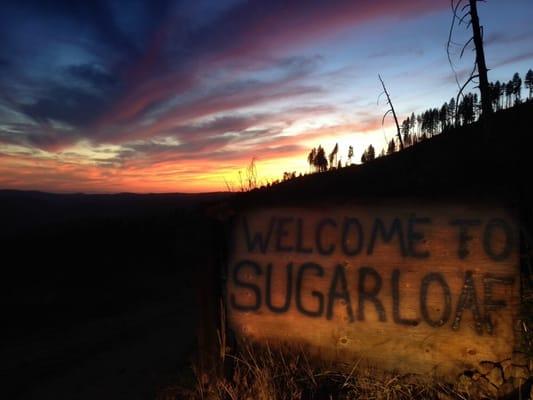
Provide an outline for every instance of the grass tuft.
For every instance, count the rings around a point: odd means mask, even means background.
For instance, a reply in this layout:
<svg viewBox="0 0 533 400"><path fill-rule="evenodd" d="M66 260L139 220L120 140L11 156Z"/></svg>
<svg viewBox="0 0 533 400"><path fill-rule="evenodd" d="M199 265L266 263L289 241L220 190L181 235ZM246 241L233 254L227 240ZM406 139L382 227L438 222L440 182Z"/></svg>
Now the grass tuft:
<svg viewBox="0 0 533 400"><path fill-rule="evenodd" d="M267 346L247 345L242 346L238 355L224 355L231 365L231 373L226 377L218 377L214 374L197 373L197 382L194 388L182 389L176 397L191 400L335 400L367 399L385 400L417 399L468 399L464 395L455 390L453 386L432 381L424 381L420 377L410 374L397 374L384 372L370 367L360 367L358 362L349 368L341 368L337 365L310 359L305 351L287 351L281 348L273 349Z"/></svg>

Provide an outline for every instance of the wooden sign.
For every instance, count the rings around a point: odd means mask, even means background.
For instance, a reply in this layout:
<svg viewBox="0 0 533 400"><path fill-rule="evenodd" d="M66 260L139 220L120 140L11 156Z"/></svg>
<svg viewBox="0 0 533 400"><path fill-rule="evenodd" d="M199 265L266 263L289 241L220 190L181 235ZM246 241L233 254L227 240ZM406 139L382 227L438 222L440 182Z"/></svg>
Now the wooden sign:
<svg viewBox="0 0 533 400"><path fill-rule="evenodd" d="M481 361L500 361L510 357L515 343L515 326L519 304L519 238L516 223L503 209L481 205L413 204L399 205L362 205L316 208L278 208L249 211L237 217L233 226L232 249L228 267L226 297L229 326L238 337L271 344L280 342L307 346L320 358L351 363L367 363L391 370L453 377L465 370L476 369Z"/></svg>

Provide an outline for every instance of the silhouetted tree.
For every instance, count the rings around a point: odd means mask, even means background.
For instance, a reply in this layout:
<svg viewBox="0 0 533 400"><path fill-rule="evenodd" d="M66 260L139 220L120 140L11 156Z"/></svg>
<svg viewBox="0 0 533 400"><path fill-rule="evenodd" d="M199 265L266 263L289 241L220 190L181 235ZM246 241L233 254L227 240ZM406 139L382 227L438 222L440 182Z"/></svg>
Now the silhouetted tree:
<svg viewBox="0 0 533 400"><path fill-rule="evenodd" d="M407 117L402 123L401 130L403 137L403 142L406 147L410 145L411 141L410 137L411 121L410 117Z"/></svg>
<svg viewBox="0 0 533 400"><path fill-rule="evenodd" d="M482 0L451 0L451 4L453 15L447 45L447 53L450 64L453 69L453 65L450 55L450 49L455 21L458 21L458 25L465 23L467 27L472 26L472 36L464 45L460 54L460 58L469 44L473 40L476 54L474 67L468 79L460 88L456 102L459 103L459 99L466 86L472 81L477 78L479 79L479 88L481 96L481 107L483 115L488 115L492 113L492 102L488 78L488 71L485 59L483 44L482 26L480 26L479 18L477 10L477 2ZM461 17L458 14L459 6L464 13ZM465 22L469 16L469 22ZM457 108L458 112L458 104L456 104Z"/></svg>
<svg viewBox="0 0 533 400"><path fill-rule="evenodd" d="M352 159L354 155L354 151L353 146L350 145L348 149L348 162L350 166L351 164L351 159Z"/></svg>
<svg viewBox="0 0 533 400"><path fill-rule="evenodd" d="M310 166L314 168L315 168L316 149L317 148L313 148L308 155L307 159Z"/></svg>
<svg viewBox="0 0 533 400"><path fill-rule="evenodd" d="M464 96L459 106L458 112L462 124L469 124L475 120L475 116L474 105L475 105L474 96L472 93L468 93L468 94Z"/></svg>
<svg viewBox="0 0 533 400"><path fill-rule="evenodd" d="M499 110L501 107L500 103L500 99L503 93L502 88L500 81L496 81L495 83L491 82L490 85L491 95L493 107L495 110Z"/></svg>
<svg viewBox="0 0 533 400"><path fill-rule="evenodd" d="M428 134L432 136L437 132L438 126L439 110L435 108L431 109L425 111L422 115L422 131L424 134Z"/></svg>
<svg viewBox="0 0 533 400"><path fill-rule="evenodd" d="M521 99L521 91L522 81L519 74L515 73L513 76L512 81L512 90L514 98L514 104L516 104L520 103Z"/></svg>
<svg viewBox="0 0 533 400"><path fill-rule="evenodd" d="M396 150L396 145L394 139L391 139L388 144L387 151L387 155L389 155L395 152Z"/></svg>
<svg viewBox="0 0 533 400"><path fill-rule="evenodd" d="M443 130L447 127L448 123L448 105L446 101L442 106L439 112L439 118L440 126L441 130Z"/></svg>
<svg viewBox="0 0 533 400"><path fill-rule="evenodd" d="M510 79L505 86L505 87L506 107L510 107L512 104L513 88L513 83Z"/></svg>
<svg viewBox="0 0 533 400"><path fill-rule="evenodd" d="M449 102L448 105L448 117L449 125L453 125L455 124L456 110L456 103L455 98L452 97Z"/></svg>
<svg viewBox="0 0 533 400"><path fill-rule="evenodd" d="M498 80L495 85L495 94L497 97L497 109L499 110L503 108L503 100L505 89L505 85Z"/></svg>
<svg viewBox="0 0 533 400"><path fill-rule="evenodd" d="M403 138L404 146L407 147L411 145L412 143L411 136L409 132L405 132L407 133L404 133Z"/></svg>
<svg viewBox="0 0 533 400"><path fill-rule="evenodd" d="M473 93L473 97L472 99L473 103L474 115L474 120L475 120L481 117L482 113L481 104L479 101L479 97L478 97L477 93Z"/></svg>
<svg viewBox="0 0 533 400"><path fill-rule="evenodd" d="M529 91L528 95L528 99L530 99L532 97L533 93L533 70L529 69L526 74L525 77L525 81L524 79L525 86Z"/></svg>
<svg viewBox="0 0 533 400"><path fill-rule="evenodd" d="M375 150L372 144L370 144L368 148L368 161L371 161L375 159Z"/></svg>
<svg viewBox="0 0 533 400"><path fill-rule="evenodd" d="M333 169L337 163L338 144L339 143L336 143L330 154L328 156L330 168L332 168Z"/></svg>
<svg viewBox="0 0 533 400"><path fill-rule="evenodd" d="M325 152L321 145L319 145L316 151L316 154L314 160L314 165L319 172L323 172L327 170L328 165L328 161L325 155Z"/></svg>
<svg viewBox="0 0 533 400"><path fill-rule="evenodd" d="M481 116L482 110L477 93L465 93L458 105L453 97L448 102L444 102L440 108L430 108L417 115L413 113L401 123L401 127L402 137L405 145L411 145L423 140L451 126L468 124L473 122ZM505 107L511 107L516 100L521 84L520 77L515 75L508 83L502 83L499 81L491 82L489 86L491 93L492 106L493 110L498 110ZM529 75L529 80L525 80L526 86L533 93L533 70ZM405 134L410 130L414 131L412 135Z"/></svg>
<svg viewBox="0 0 533 400"><path fill-rule="evenodd" d="M401 132L405 137L405 134L409 132L410 126L410 120L408 116L402 123L401 126Z"/></svg>
<svg viewBox="0 0 533 400"><path fill-rule="evenodd" d="M294 172L284 172L283 175L283 181L291 180L296 178L296 171L292 171Z"/></svg>
<svg viewBox="0 0 533 400"><path fill-rule="evenodd" d="M416 118L418 129L418 134L420 135L422 132L422 117L419 113L419 116L418 114Z"/></svg>
<svg viewBox="0 0 533 400"><path fill-rule="evenodd" d="M371 143L366 150L363 153L361 158L361 162L364 163L371 161L375 159L375 150Z"/></svg>

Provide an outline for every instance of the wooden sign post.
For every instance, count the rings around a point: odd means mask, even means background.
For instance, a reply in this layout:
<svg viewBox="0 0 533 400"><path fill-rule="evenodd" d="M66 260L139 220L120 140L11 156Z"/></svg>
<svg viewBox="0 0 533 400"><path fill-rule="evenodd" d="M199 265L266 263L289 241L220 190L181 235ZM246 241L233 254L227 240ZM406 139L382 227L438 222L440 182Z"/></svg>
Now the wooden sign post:
<svg viewBox="0 0 533 400"><path fill-rule="evenodd" d="M235 218L227 278L226 301L229 326L238 337L260 342L306 345L320 358L351 363L367 363L391 370L454 377L465 370L474 369L483 361L500 361L511 357L516 341L514 329L519 307L519 238L516 224L511 216L500 208L480 205L426 204L399 203L395 205L369 204L306 208L273 208L248 211Z"/></svg>

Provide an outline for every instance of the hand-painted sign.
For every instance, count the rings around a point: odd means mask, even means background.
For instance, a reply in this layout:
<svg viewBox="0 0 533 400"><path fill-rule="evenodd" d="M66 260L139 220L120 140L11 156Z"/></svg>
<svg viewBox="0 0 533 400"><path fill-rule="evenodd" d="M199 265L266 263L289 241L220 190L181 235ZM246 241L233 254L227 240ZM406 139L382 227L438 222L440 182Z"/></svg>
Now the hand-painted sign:
<svg viewBox="0 0 533 400"><path fill-rule="evenodd" d="M228 268L226 298L230 328L239 336L270 343L281 342L307 346L321 358L349 362L361 361L372 363L386 369L451 376L467 369L475 369L480 361L507 359L511 355L515 341L514 330L519 302L519 281L518 234L515 222L507 213L495 207L448 205L444 204L393 205L360 205L325 208L275 208L247 212L236 218L233 233L233 245Z"/></svg>

